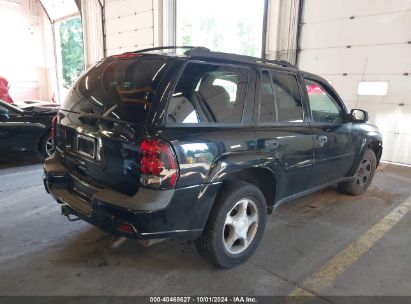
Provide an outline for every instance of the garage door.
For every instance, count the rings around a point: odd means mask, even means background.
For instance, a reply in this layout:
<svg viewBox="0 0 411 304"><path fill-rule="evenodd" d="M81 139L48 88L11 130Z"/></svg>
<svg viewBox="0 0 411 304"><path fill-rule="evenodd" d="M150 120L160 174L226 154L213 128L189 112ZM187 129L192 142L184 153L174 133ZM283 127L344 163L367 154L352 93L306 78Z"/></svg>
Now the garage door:
<svg viewBox="0 0 411 304"><path fill-rule="evenodd" d="M382 159L411 165L411 29L411 0L388 1L384 0L366 0L362 1L354 0L305 0L301 38L301 51L299 57L299 67L304 70L319 74L328 80L338 91L349 108L361 108L367 110L370 115L370 121L378 126L383 133L384 141L384 151Z"/></svg>
<svg viewBox="0 0 411 304"><path fill-rule="evenodd" d="M153 0L141 0L137 1L133 0L105 0L105 19L106 41L107 55L111 55L141 49L153 47L154 41L154 15Z"/></svg>

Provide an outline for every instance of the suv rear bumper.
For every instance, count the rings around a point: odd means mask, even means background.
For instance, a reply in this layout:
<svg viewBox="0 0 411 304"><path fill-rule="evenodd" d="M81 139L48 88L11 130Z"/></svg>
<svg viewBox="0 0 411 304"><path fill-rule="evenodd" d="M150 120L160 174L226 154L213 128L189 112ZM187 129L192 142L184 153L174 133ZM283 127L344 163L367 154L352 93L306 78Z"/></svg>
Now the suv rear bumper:
<svg viewBox="0 0 411 304"><path fill-rule="evenodd" d="M72 173L59 161L59 157L55 155L45 161L43 181L47 192L51 194L58 203L62 204L62 213L70 219L70 215L80 218L110 234L132 238L141 239L168 238L172 237L194 239L200 235L205 225L213 203L219 189L220 183L207 184L168 190L161 190L149 189L141 187L137 193L131 197L109 189L93 186ZM119 229L122 224L132 228L129 232Z"/></svg>

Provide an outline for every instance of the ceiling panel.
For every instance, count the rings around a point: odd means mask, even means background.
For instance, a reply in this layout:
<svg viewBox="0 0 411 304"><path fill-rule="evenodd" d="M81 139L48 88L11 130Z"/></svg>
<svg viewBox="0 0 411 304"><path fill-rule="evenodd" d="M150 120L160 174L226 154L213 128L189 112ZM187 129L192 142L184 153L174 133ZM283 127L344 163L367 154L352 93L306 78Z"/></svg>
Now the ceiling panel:
<svg viewBox="0 0 411 304"><path fill-rule="evenodd" d="M54 21L57 20L73 15L79 12L78 8L74 0L40 0L49 17Z"/></svg>

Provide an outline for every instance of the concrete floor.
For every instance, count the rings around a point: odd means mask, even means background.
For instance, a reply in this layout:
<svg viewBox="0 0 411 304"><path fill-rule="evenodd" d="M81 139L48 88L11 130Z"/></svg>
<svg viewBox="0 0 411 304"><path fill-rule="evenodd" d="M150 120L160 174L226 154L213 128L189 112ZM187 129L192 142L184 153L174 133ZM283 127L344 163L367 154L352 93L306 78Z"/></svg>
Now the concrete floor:
<svg viewBox="0 0 411 304"><path fill-rule="evenodd" d="M41 164L26 158L12 164L0 163L0 295L287 295L297 286L304 286L304 281L398 205L404 202L411 194L411 168L407 168L385 164L381 165L369 191L360 197L353 197L337 193L333 187L283 206L274 214L268 217L265 236L259 248L249 261L239 267L229 270L216 269L198 255L192 242L173 240L167 240L147 248L130 239L118 247L113 246L115 239L83 221L69 222L60 213L60 208L43 189ZM411 295L411 211L368 250L355 260L324 289L310 292L325 297L339 295Z"/></svg>

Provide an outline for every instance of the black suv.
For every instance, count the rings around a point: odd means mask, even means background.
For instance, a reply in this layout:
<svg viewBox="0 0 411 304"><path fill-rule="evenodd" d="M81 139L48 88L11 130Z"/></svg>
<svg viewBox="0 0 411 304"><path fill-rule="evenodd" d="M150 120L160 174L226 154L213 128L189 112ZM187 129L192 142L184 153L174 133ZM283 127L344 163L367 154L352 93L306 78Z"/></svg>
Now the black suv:
<svg viewBox="0 0 411 304"><path fill-rule="evenodd" d="M375 126L367 124L367 112L360 110L348 111L335 90L321 77L300 71L289 63L210 51L205 48L189 48L183 55L158 51L167 47L137 51L109 57L96 64L75 83L57 116L55 130L55 154L44 162L44 183L47 191L61 204L63 214L71 220L80 218L112 234L140 239L181 238L196 239L196 246L204 256L220 267L232 267L244 261L254 252L262 237L266 222L266 215L283 203L333 184L338 184L340 191L355 195L363 193L371 182L382 152L382 136Z"/></svg>

